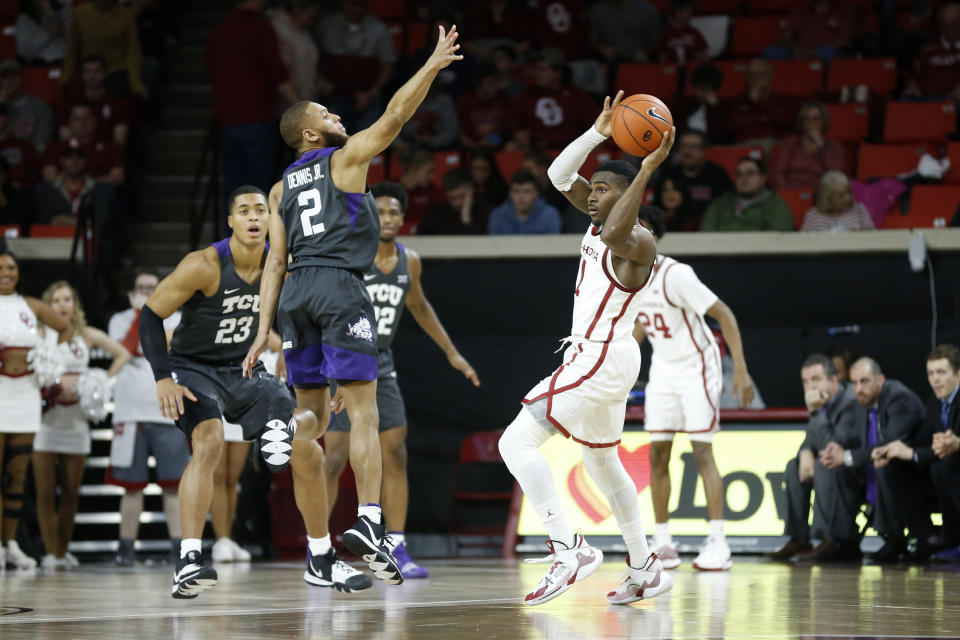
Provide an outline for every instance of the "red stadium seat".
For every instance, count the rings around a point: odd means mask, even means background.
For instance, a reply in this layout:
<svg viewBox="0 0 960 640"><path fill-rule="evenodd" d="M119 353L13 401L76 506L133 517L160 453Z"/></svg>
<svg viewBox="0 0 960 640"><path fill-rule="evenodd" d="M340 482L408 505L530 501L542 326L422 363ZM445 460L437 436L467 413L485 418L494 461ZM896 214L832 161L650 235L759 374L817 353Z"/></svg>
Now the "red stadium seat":
<svg viewBox="0 0 960 640"><path fill-rule="evenodd" d="M814 200L814 193L812 189L790 189L785 188L777 190L777 194L785 201L790 208L797 229L801 228L805 214L813 206Z"/></svg>
<svg viewBox="0 0 960 640"><path fill-rule="evenodd" d="M947 145L947 156L951 162L951 166L943 179L944 183L951 184L960 184L960 142L949 142Z"/></svg>
<svg viewBox="0 0 960 640"><path fill-rule="evenodd" d="M23 87L26 92L35 94L48 103L55 104L60 98L60 90L59 81L61 74L60 66L23 67Z"/></svg>
<svg viewBox="0 0 960 640"><path fill-rule="evenodd" d="M918 15L913 11L897 13L896 21L899 28L905 32L912 33L928 31L932 31L932 21L933 11L924 16Z"/></svg>
<svg viewBox="0 0 960 640"><path fill-rule="evenodd" d="M506 476L502 476L502 486L490 486L488 481L481 485L463 482L467 470L472 470L476 473L482 470L494 471L503 468L503 462L499 452L498 441L504 430L473 432L462 441L458 460L454 468L451 486L451 498L450 521L448 530L456 555L461 547L478 547L501 546L501 542L494 543L487 540L467 544L462 538L466 536L500 536L505 534L502 523L479 524L465 525L460 517L461 509L472 507L493 507L500 506L505 512L509 508L514 492L508 489L511 480Z"/></svg>
<svg viewBox="0 0 960 640"><path fill-rule="evenodd" d="M0 28L0 59L16 58L16 30L13 24L3 24Z"/></svg>
<svg viewBox="0 0 960 640"><path fill-rule="evenodd" d="M797 4L796 0L749 0L748 5L748 14L787 14L791 12Z"/></svg>
<svg viewBox="0 0 960 640"><path fill-rule="evenodd" d="M827 137L833 139L846 142L859 142L869 132L869 110L866 104L846 104L832 103L826 105L831 121Z"/></svg>
<svg viewBox="0 0 960 640"><path fill-rule="evenodd" d="M616 82L616 89L622 89L627 96L638 93L643 93L656 96L668 103L678 90L678 82L677 65L670 63L660 64L622 63L617 67Z"/></svg>
<svg viewBox="0 0 960 640"><path fill-rule="evenodd" d="M19 0L0 0L0 18L4 22L14 22L19 13Z"/></svg>
<svg viewBox="0 0 960 640"><path fill-rule="evenodd" d="M752 145L750 146L741 146L723 147L711 146L706 149L706 159L723 167L732 178L735 174L736 165L742 158L747 157L763 160L763 148L758 145Z"/></svg>
<svg viewBox="0 0 960 640"><path fill-rule="evenodd" d="M723 83L716 93L720 99L738 97L746 91L746 61L711 61L708 63L722 70L723 76ZM688 65L688 69L685 95L693 95L693 88L689 80L690 73L699 66L706 63L700 62L695 62Z"/></svg>
<svg viewBox="0 0 960 640"><path fill-rule="evenodd" d="M404 0L370 0L368 8L369 13L381 19L403 19L405 10Z"/></svg>
<svg viewBox="0 0 960 640"><path fill-rule="evenodd" d="M775 16L751 16L749 17L738 17L733 20L733 29L729 54L733 57L748 57L761 54L766 46L777 44L786 19Z"/></svg>
<svg viewBox="0 0 960 640"><path fill-rule="evenodd" d="M897 212L891 212L884 218L881 228L890 229L939 227L946 227L954 215L960 203L960 186L926 185L917 185L912 188L910 195L909 209L906 215L902 215Z"/></svg>
<svg viewBox="0 0 960 640"><path fill-rule="evenodd" d="M461 167L462 159L459 151L436 151L434 155L435 164L434 179L436 186L442 188L442 179L446 172L453 169L457 169Z"/></svg>
<svg viewBox="0 0 960 640"><path fill-rule="evenodd" d="M509 182L514 173L521 169L524 156L526 152L522 151L500 151L495 154L495 160L498 168L505 181Z"/></svg>
<svg viewBox="0 0 960 640"><path fill-rule="evenodd" d="M39 224L32 224L30 230L30 237L39 238L39 237L56 238L73 238L75 234L75 227L57 225Z"/></svg>
<svg viewBox="0 0 960 640"><path fill-rule="evenodd" d="M369 165L367 177L368 185L373 185L386 179L386 160L384 155L380 154L372 158Z"/></svg>
<svg viewBox="0 0 960 640"><path fill-rule="evenodd" d="M780 61L771 61L773 72L773 93L781 95L812 97L823 90L823 84L824 64L819 60L784 60Z"/></svg>
<svg viewBox="0 0 960 640"><path fill-rule="evenodd" d="M7 225L0 225L0 237L11 238L15 238L21 236L21 230L20 225L16 224L9 224Z"/></svg>
<svg viewBox="0 0 960 640"><path fill-rule="evenodd" d="M612 150L608 148L599 148L590 153L579 171L580 175L589 180L598 165L605 162L619 158L623 154L618 150Z"/></svg>
<svg viewBox="0 0 960 640"><path fill-rule="evenodd" d="M406 54L408 57L426 46L430 25L420 22L409 22L407 28Z"/></svg>
<svg viewBox="0 0 960 640"><path fill-rule="evenodd" d="M695 13L699 15L735 15L740 13L742 0L695 0Z"/></svg>
<svg viewBox="0 0 960 640"><path fill-rule="evenodd" d="M891 102L887 104L884 124L883 137L885 142L926 141L938 141L956 132L956 109L953 102Z"/></svg>
<svg viewBox="0 0 960 640"><path fill-rule="evenodd" d="M928 151L928 146L920 144L862 144L860 148L858 159L857 179L864 181L879 177L891 177L914 170L921 156Z"/></svg>
<svg viewBox="0 0 960 640"><path fill-rule="evenodd" d="M827 82L827 91L839 91L845 86L854 86L865 84L876 93L887 94L895 88L897 79L896 58L879 58L877 59L835 59L831 61Z"/></svg>

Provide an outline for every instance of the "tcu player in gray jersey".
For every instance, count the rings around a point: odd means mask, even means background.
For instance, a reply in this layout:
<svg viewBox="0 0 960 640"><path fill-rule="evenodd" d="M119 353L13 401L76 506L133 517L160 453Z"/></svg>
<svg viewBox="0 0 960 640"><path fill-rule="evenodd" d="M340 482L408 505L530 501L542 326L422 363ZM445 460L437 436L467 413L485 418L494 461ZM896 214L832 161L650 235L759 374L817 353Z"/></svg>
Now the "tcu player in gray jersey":
<svg viewBox="0 0 960 640"><path fill-rule="evenodd" d="M407 455L405 444L407 432L405 408L398 384L391 347L404 307L408 308L419 325L443 351L452 367L461 372L477 387L481 384L474 369L456 348L426 297L421 285L422 262L417 254L396 241L398 231L402 225L407 204L407 195L401 184L390 182L382 182L371 186L380 220L380 242L373 266L364 276L364 282L373 302L377 324L378 376L376 396L379 415L379 436L383 460L382 509L390 547L405 579L428 577L429 571L413 562L406 550L404 532L408 503ZM335 415L325 437L326 452L325 467L328 497L328 508L332 511L337 498L338 481L347 461L350 438L350 420L343 408L342 395L338 387L333 403Z"/></svg>
<svg viewBox="0 0 960 640"><path fill-rule="evenodd" d="M144 306L140 318L140 338L144 354L153 369L161 411L166 418L172 419L191 441L193 455L182 476L179 487L182 534L181 548L172 588L173 598L188 599L217 584L217 572L203 566L200 537L211 505L214 475L225 446L221 415L242 426L245 439L252 440L264 430L268 414L287 421L294 419L308 429L316 429L317 419L310 411L294 412L293 400L285 386L258 364L249 379L242 374L242 361L259 327L259 283L267 250L266 225L269 215L265 193L256 187L240 187L230 195L228 224L233 231L230 237L186 256L169 276L162 280ZM373 586L370 579L339 560L330 545L324 492L313 489L323 483L323 451L315 440L296 441L291 461L295 497L307 528L309 550L304 578L309 584L351 591ZM169 353L162 320L181 308L181 322L175 330Z"/></svg>
<svg viewBox="0 0 960 640"><path fill-rule="evenodd" d="M260 330L243 364L248 374L267 345L269 328L277 311L288 376L295 389L298 406L326 416L330 409L329 381L341 384L343 400L351 422L349 457L357 481L358 521L342 535L345 546L366 561L377 577L389 584L402 584L403 576L390 551L379 505L382 473L376 398L378 367L374 308L363 282L378 249L379 223L375 204L366 184L369 162L391 144L425 97L438 72L459 59L456 26L447 34L441 26L435 51L413 77L397 91L378 120L370 127L349 136L338 115L313 102L300 102L287 109L280 121L281 136L299 156L270 191L270 247L261 284ZM293 438L314 440L324 434L326 423L310 430L296 423L283 424L272 415L261 448L269 468L282 471L288 460Z"/></svg>

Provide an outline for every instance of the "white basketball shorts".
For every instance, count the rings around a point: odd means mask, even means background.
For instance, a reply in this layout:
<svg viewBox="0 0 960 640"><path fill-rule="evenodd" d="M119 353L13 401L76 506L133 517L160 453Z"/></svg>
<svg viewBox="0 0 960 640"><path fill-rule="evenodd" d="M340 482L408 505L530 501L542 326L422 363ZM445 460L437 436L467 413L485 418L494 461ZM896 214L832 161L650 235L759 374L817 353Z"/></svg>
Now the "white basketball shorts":
<svg viewBox="0 0 960 640"><path fill-rule="evenodd" d="M645 392L645 429L654 441L672 440L674 434L680 432L687 433L691 440L709 442L719 429L719 400L722 389L722 376L719 350L715 345L682 360L667 362L654 358L651 364L650 379Z"/></svg>

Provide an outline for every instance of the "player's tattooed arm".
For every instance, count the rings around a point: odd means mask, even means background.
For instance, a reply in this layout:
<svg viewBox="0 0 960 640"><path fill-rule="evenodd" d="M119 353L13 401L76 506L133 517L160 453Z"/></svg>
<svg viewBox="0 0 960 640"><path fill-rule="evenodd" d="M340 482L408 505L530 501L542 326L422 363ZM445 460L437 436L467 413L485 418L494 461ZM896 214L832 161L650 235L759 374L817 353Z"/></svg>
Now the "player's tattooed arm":
<svg viewBox="0 0 960 640"><path fill-rule="evenodd" d="M477 373L470 363L461 355L447 333L434 309L426 297L421 284L422 264L418 254L407 248L407 256L409 267L411 283L410 289L406 299L406 305L419 325L434 341L443 351L452 367L459 371L476 386L481 386Z"/></svg>
<svg viewBox="0 0 960 640"><path fill-rule="evenodd" d="M252 371L262 353L268 346L270 331L273 323L288 262L288 253L285 226L279 212L279 206L283 190L283 182L278 182L272 188L269 195L270 220L269 229L270 248L267 255L261 279L260 292L260 312L258 332L243 362L243 376L252 377Z"/></svg>

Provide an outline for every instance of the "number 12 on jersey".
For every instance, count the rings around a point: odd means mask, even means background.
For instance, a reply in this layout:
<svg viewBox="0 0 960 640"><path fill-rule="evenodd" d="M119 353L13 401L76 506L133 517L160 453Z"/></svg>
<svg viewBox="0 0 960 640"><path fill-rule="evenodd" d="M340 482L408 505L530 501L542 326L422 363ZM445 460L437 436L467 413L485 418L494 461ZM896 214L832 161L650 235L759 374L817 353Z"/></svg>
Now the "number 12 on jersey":
<svg viewBox="0 0 960 640"><path fill-rule="evenodd" d="M659 313L654 314L652 326L650 317L646 313L640 312L638 318L643 325L646 334L652 338L656 338L655 332L660 331L663 339L668 339L672 338L669 328L666 324L663 315Z"/></svg>
<svg viewBox="0 0 960 640"><path fill-rule="evenodd" d="M300 193L298 197L298 203L302 209L300 217L303 233L307 237L325 232L325 226L322 222L315 224L311 223L311 218L319 214L321 210L321 206L320 193L318 189L314 188Z"/></svg>

